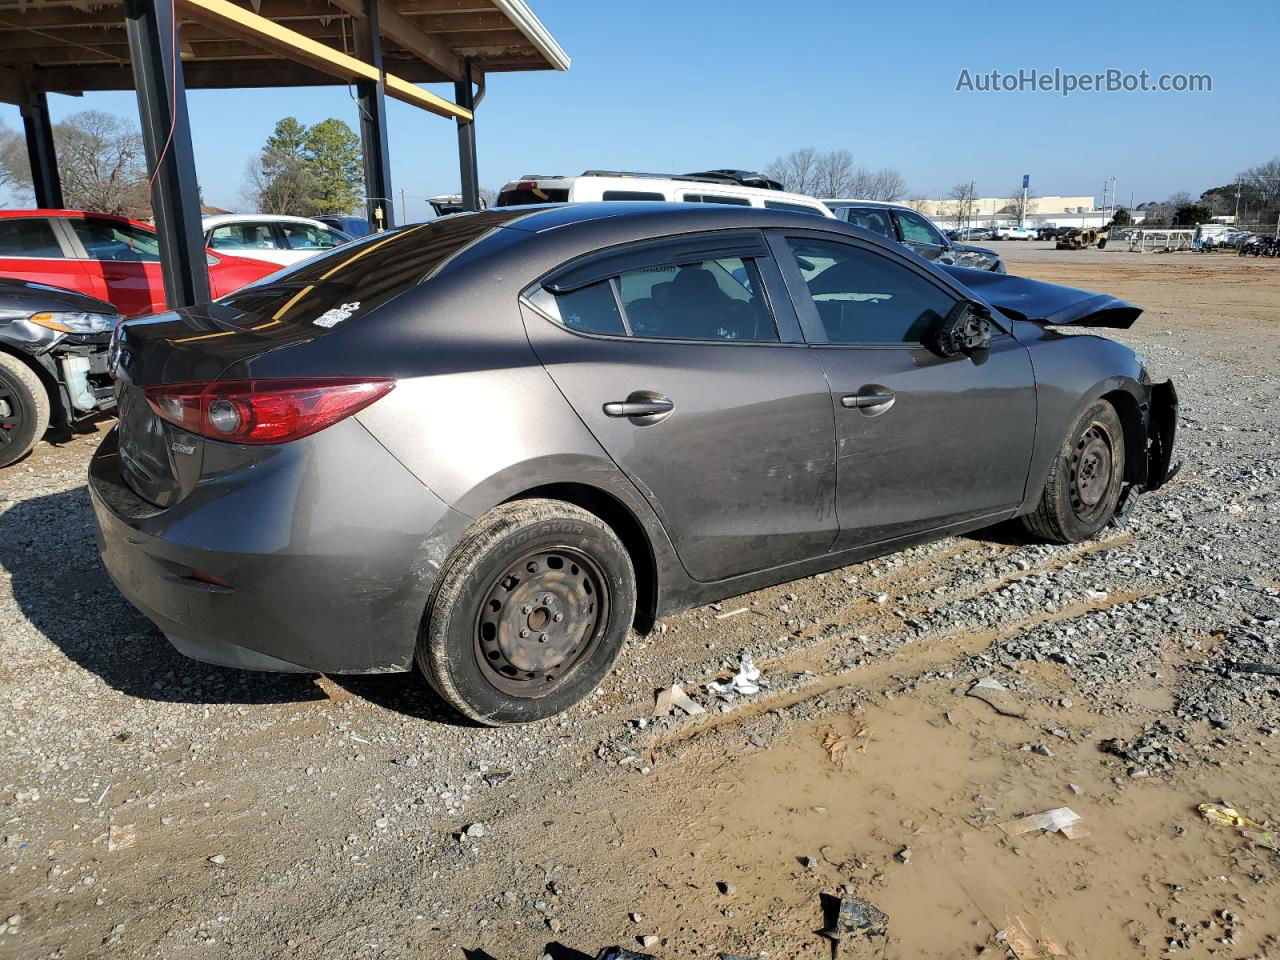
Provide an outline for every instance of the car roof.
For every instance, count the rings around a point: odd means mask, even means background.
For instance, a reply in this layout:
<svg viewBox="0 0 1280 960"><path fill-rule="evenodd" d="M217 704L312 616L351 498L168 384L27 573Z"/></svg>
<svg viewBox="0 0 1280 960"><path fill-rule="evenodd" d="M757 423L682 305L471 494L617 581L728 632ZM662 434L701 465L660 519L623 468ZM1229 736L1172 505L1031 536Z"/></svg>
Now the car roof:
<svg viewBox="0 0 1280 960"><path fill-rule="evenodd" d="M809 195L751 186L729 181L678 175L666 177L660 175L615 173L589 173L580 175L545 175L524 177L504 183L500 192L514 188L523 182L535 182L542 186L551 185L557 188L569 188L575 181L584 180L600 183L603 188L620 188L625 190L642 192L646 189L678 189L700 193L722 194L758 198L762 200L811 206L816 209L823 208L823 202Z"/></svg>
<svg viewBox="0 0 1280 960"><path fill-rule="evenodd" d="M327 229L328 225L312 218L291 215L261 214L223 214L206 216L202 218L202 225L207 228L228 224L250 222L278 222L303 223Z"/></svg>
<svg viewBox="0 0 1280 960"><path fill-rule="evenodd" d="M37 217L79 219L89 217L130 224L154 231L154 225L129 217L92 211L54 208L31 208L29 209L8 209L0 210L0 219L24 218Z"/></svg>
<svg viewBox="0 0 1280 960"><path fill-rule="evenodd" d="M842 233L873 241L878 245L889 246L881 236L834 218L818 218L811 214L747 206L705 203L644 201L602 201L519 206L493 209L488 214L510 212L513 216L501 223L501 227L533 233L573 232L578 228L592 227L596 231L618 234L611 242L729 229L752 228L792 228ZM478 214L457 214L453 216L474 216Z"/></svg>

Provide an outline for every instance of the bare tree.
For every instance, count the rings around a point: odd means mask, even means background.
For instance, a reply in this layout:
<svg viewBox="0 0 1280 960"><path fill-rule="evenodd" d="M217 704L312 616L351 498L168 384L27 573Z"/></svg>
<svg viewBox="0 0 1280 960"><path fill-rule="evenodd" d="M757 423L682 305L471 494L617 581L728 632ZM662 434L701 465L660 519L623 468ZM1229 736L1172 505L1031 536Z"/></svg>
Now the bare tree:
<svg viewBox="0 0 1280 960"><path fill-rule="evenodd" d="M142 137L138 129L117 116L99 111L84 111L72 115L54 126L53 132L58 158L64 201L69 208L90 210L117 215L145 216L150 214L148 174Z"/></svg>
<svg viewBox="0 0 1280 960"><path fill-rule="evenodd" d="M1000 208L999 213L1010 215L1017 223L1023 223L1026 216L1034 212L1036 208L1036 204L1033 191L1028 190L1026 195L1025 208L1021 184L1019 184L1009 199L1007 204Z"/></svg>
<svg viewBox="0 0 1280 960"><path fill-rule="evenodd" d="M150 216L148 177L142 137L138 129L115 115L97 111L83 111L71 115L52 127L64 200L68 207L118 215ZM0 142L0 182L7 178L10 185L29 191L33 188L32 174L27 163L22 138L15 135Z"/></svg>
<svg viewBox="0 0 1280 960"><path fill-rule="evenodd" d="M970 224L974 215L975 199L975 187L973 181L965 181L954 186L949 193L951 215L957 227L967 228Z"/></svg>
<svg viewBox="0 0 1280 960"><path fill-rule="evenodd" d="M836 150L816 155L810 189L798 192L808 193L818 197L831 198L851 196L852 181L857 172L854 166L852 154L847 150Z"/></svg>
<svg viewBox="0 0 1280 960"><path fill-rule="evenodd" d="M765 175L782 184L784 190L809 195L812 191L818 157L818 153L812 146L793 151L785 156L777 158L765 168Z"/></svg>
<svg viewBox="0 0 1280 960"><path fill-rule="evenodd" d="M871 175L871 181L870 186L864 198L889 202L896 202L902 199L906 193L906 181L897 170L890 168L882 168Z"/></svg>
<svg viewBox="0 0 1280 960"><path fill-rule="evenodd" d="M20 188L31 181L28 155L24 136L0 122L0 187Z"/></svg>

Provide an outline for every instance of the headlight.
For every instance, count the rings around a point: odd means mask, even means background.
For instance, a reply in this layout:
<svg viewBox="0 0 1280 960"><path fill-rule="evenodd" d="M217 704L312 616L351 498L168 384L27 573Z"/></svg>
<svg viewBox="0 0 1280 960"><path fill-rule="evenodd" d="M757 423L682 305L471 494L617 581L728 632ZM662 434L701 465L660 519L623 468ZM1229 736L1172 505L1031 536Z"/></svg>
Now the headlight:
<svg viewBox="0 0 1280 960"><path fill-rule="evenodd" d="M41 312L30 316L30 322L42 327L59 332L84 335L101 333L113 330L120 316L83 312Z"/></svg>

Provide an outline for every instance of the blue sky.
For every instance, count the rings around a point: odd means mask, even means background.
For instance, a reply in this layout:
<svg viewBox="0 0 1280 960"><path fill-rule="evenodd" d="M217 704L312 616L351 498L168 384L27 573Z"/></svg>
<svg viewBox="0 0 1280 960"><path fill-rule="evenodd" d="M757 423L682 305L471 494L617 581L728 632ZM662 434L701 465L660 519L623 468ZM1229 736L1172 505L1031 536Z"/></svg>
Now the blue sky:
<svg viewBox="0 0 1280 960"><path fill-rule="evenodd" d="M1099 195L1104 178L1116 176L1121 203L1164 198L1176 190L1198 191L1231 180L1240 170L1280 154L1280 99L1266 75L1280 37L1280 4L1273 0L1237 0L1227 8L1184 0L1149 2L870 2L819 0L793 5L754 0L623 3L618 0L530 0L533 7L574 60L569 73L494 74L477 115L481 184L492 188L523 173L575 173L590 167L680 171L729 166L756 169L795 147L848 148L863 165L896 167L914 194L943 195L955 183L973 178L980 195L1006 196L1027 172L1040 195ZM194 91L189 93L198 170L206 201L240 210L245 164L281 116L292 114L308 124L335 115L356 127L356 111L345 86L286 90ZM408 192L410 219L426 215L422 197L457 190L456 135L450 122L389 100L393 187ZM1212 74L1212 93L967 93L954 90L961 69L975 73L1032 69L1089 73L1108 70ZM50 98L55 118L84 108L137 116L132 92ZM17 109L5 106L0 119L19 127Z"/></svg>

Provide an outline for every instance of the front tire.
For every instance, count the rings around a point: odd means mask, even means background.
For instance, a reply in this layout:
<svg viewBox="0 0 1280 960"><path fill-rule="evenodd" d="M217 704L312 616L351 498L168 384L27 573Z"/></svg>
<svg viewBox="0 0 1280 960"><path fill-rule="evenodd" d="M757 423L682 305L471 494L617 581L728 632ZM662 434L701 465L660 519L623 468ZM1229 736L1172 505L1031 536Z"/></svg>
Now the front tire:
<svg viewBox="0 0 1280 960"><path fill-rule="evenodd" d="M499 505L478 519L447 558L418 637L416 660L434 690L460 713L481 724L496 725L535 721L560 713L595 690L621 651L633 621L636 601L635 577L628 552L611 529L597 517L570 503L545 499L531 499Z"/></svg>
<svg viewBox="0 0 1280 960"><path fill-rule="evenodd" d="M1022 518L1023 526L1036 537L1053 542L1068 543L1085 541L1095 536L1113 518L1120 497L1125 469L1125 456L1123 428L1115 408L1106 400L1096 400L1082 413L1069 432L1053 463L1038 505L1034 511Z"/></svg>
<svg viewBox="0 0 1280 960"><path fill-rule="evenodd" d="M50 418L50 401L44 386L34 371L15 357L0 352L0 468L11 465L27 454L48 429Z"/></svg>

